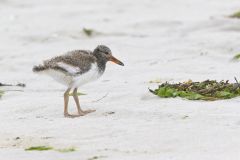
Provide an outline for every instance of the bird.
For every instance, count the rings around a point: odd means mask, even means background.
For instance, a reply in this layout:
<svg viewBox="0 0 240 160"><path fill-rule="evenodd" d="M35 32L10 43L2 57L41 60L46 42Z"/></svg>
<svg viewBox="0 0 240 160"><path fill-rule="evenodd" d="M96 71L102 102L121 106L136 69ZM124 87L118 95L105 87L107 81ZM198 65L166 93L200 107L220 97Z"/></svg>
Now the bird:
<svg viewBox="0 0 240 160"><path fill-rule="evenodd" d="M124 63L119 60L112 55L110 48L104 45L98 45L93 51L87 50L75 50L67 52L59 56L57 56L47 60L44 60L42 64L33 66L33 72L38 73L45 74L51 77L55 80L67 87L66 91L64 93L64 116L69 118L73 118L83 116L90 113L97 111L95 110L83 110L80 106L79 99L77 93L79 87L83 85L92 81L96 80L102 76L106 68L106 64L109 60L119 65L124 66ZM77 110L77 114L69 114L68 110L69 94L72 89L73 91L73 98L76 104Z"/></svg>

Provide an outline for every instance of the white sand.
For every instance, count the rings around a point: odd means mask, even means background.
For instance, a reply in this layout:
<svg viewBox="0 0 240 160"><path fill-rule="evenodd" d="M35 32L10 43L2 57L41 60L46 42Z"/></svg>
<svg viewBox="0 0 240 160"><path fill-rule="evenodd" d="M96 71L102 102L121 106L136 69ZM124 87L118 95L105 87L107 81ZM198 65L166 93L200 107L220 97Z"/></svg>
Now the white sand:
<svg viewBox="0 0 240 160"><path fill-rule="evenodd" d="M161 99L148 92L148 87L155 88L158 84L150 84L148 81L157 79L174 82L189 80L222 79L234 81L233 77L236 76L240 79L239 63L234 63L230 61L233 56L240 51L240 20L226 18L226 16L240 9L240 1L234 0L167 0L118 1L108 0L97 1L93 0L58 0L25 1L0 0L0 83L12 83L23 82L28 85L23 92L7 92L0 101L0 160L76 160L93 159L96 155L98 159L125 160L235 160L240 159L240 98L230 100L211 102L194 102L181 99ZM80 118L68 119L63 117L63 93L65 88L48 77L36 75L31 70L33 65L39 63L45 59L72 49L93 49L99 44L109 45L115 56L125 63L125 68L109 63L106 71L102 78L96 82L84 86L80 90L88 95L80 97L82 107L86 109L97 109L95 113ZM47 145L56 148L62 148L75 147L77 151L69 153L60 153L56 151L34 152L25 152L25 147ZM103 33L90 38L82 34L82 27L91 28ZM70 103L71 113L77 112L72 98ZM92 102L107 94L105 98L97 102ZM114 111L116 114L107 114ZM14 139L20 137L19 141Z"/></svg>

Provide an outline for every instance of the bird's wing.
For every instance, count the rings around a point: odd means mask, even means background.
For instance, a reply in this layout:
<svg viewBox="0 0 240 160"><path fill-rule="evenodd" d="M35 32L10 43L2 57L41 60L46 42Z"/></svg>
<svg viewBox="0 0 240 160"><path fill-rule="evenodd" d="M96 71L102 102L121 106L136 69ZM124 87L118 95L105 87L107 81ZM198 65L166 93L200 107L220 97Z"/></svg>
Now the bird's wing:
<svg viewBox="0 0 240 160"><path fill-rule="evenodd" d="M69 55L74 54L92 54L92 51L88 50L72 50L74 51L70 51L65 54L71 54Z"/></svg>
<svg viewBox="0 0 240 160"><path fill-rule="evenodd" d="M60 70L69 74L72 75L82 74L86 72L90 69L91 69L92 63L96 62L96 58L92 55L86 51L87 52L82 52L85 50L77 50L69 52L68 53L61 56L59 56L44 62L44 65L48 67L49 68Z"/></svg>
<svg viewBox="0 0 240 160"><path fill-rule="evenodd" d="M75 66L62 62L57 62L56 65L69 73L69 74L74 75L78 73L81 73L81 69L79 67Z"/></svg>

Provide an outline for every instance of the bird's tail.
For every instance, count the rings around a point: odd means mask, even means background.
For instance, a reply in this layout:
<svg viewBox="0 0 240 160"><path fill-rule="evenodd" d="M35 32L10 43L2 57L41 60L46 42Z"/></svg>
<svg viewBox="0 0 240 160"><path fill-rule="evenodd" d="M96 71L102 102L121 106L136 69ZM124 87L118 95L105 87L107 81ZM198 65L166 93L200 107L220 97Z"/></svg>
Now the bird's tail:
<svg viewBox="0 0 240 160"><path fill-rule="evenodd" d="M37 73L38 72L39 72L43 71L47 69L48 68L42 65L37 65L39 66L34 66L32 70L32 71Z"/></svg>

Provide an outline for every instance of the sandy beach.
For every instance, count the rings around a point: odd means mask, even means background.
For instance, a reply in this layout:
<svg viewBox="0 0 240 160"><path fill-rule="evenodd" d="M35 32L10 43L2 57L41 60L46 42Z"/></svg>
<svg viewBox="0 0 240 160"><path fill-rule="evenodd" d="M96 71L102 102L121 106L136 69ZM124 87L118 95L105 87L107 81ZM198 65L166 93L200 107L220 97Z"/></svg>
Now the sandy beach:
<svg viewBox="0 0 240 160"><path fill-rule="evenodd" d="M150 93L147 88L155 88L159 85L148 81L173 82L181 82L189 80L197 81L209 79L234 81L234 77L240 79L239 62L231 61L232 57L240 51L240 20L227 17L240 9L240 1L232 0L187 0L183 1L173 0L112 1L108 0L50 0L35 1L25 0L0 0L0 63L0 82L14 84L19 82L27 84L25 88L17 87L1 87L0 90L7 90L0 100L0 160L96 160L223 160L235 160L240 159L240 98L210 102L185 100L180 98L160 98ZM80 49L88 49L93 50L98 44L104 44L110 47L114 55L123 61L126 66L122 67L109 62L103 76L97 81L85 85L79 89L84 95L79 97L83 109L97 109L94 113L78 118L63 118L63 94L66 88L46 76L34 74L31 70L33 66L40 63L44 60L71 50ZM24 151L31 146L51 146L57 150L42 151ZM74 147L77 151L64 153L56 151L64 148ZM70 102L70 113L76 113L75 103L71 97ZM83 28L93 29L93 35L89 37L83 32Z"/></svg>

